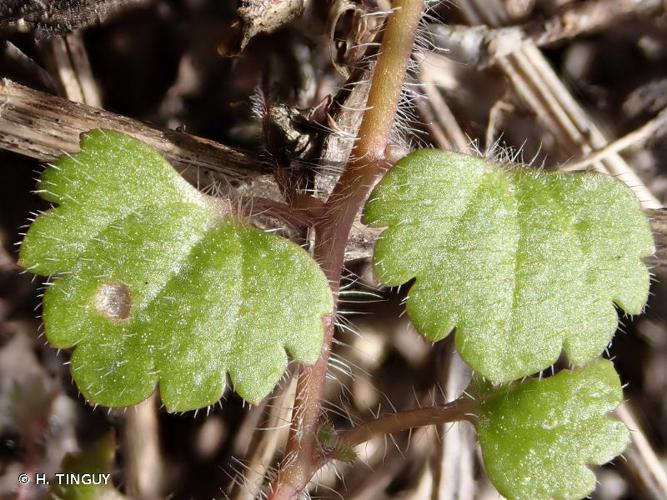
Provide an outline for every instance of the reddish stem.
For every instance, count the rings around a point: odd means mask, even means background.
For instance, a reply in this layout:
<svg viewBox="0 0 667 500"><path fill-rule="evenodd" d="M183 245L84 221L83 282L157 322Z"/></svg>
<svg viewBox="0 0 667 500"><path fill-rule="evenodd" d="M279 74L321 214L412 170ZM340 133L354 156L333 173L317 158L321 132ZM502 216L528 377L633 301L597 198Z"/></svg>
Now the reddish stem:
<svg viewBox="0 0 667 500"><path fill-rule="evenodd" d="M474 422L479 406L478 402L467 397L463 397L450 403L440 406L426 407L388 414L338 434L339 443L352 447L365 442L374 436L380 434L389 434L424 426L435 425L464 420Z"/></svg>
<svg viewBox="0 0 667 500"><path fill-rule="evenodd" d="M344 252L352 225L374 184L389 166L385 156L407 68L424 4L423 0L395 0L394 5L395 12L389 16L378 59L375 67L368 100L356 143L347 166L326 204L322 220L315 226L316 232L314 255L329 280L336 303L344 264ZM288 441L284 460L275 483L271 487L270 500L293 500L305 488L318 467L317 431L320 419L327 369L334 329L334 317L325 319L325 339L321 356L313 366L301 368L292 419L292 428Z"/></svg>

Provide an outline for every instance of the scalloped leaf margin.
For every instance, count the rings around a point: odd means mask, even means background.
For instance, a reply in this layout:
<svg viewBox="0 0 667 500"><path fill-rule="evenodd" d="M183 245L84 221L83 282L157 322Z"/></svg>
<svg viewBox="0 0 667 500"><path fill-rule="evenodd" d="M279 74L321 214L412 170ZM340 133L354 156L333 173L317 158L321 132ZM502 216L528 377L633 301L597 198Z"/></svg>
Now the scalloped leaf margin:
<svg viewBox="0 0 667 500"><path fill-rule="evenodd" d="M485 377L499 384L538 372L554 363L563 348L574 365L583 365L600 355L612 337L618 321L614 303L631 315L640 313L647 300L650 280L644 258L654 253L654 245L649 225L632 191L621 183L603 174L550 172L518 165L502 166L482 158L438 150L418 150L399 161L374 189L364 209L364 222L375 227L387 227L376 244L373 269L380 283L395 287L416 278L408 294L407 311L416 328L430 340L440 340L456 327L456 345L464 360Z"/></svg>
<svg viewBox="0 0 667 500"><path fill-rule="evenodd" d="M219 200L205 196L187 183L156 151L134 138L109 130L94 130L82 136L80 153L64 156L45 170L39 181L38 193L56 206L36 217L21 244L20 263L35 274L56 276L44 297L44 322L48 340L56 348L74 348L70 369L80 391L89 401L109 407L128 406L146 399L159 383L162 400L170 411L183 411L208 406L222 397L228 373L235 391L250 403L257 403L271 391L284 372L288 360L286 351L303 364L313 363L319 356L323 340L323 316L332 314L333 302L328 282L317 264L302 248L285 239L261 231L228 214Z"/></svg>
<svg viewBox="0 0 667 500"><path fill-rule="evenodd" d="M486 470L489 477L503 496L515 500L577 499L585 497L595 488L595 476L588 466L605 464L624 451L629 441L629 432L624 424L608 415L622 401L622 390L619 378L611 361L600 359L581 369L561 371L555 376L542 380L534 379L494 389L488 386L482 400L479 420L476 424Z"/></svg>

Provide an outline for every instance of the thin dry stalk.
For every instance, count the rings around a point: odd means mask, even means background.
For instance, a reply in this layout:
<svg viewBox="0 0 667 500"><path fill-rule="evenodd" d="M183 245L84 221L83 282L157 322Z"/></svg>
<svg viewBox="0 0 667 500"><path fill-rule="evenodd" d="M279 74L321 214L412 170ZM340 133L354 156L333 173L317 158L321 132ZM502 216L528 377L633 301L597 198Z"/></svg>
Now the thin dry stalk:
<svg viewBox="0 0 667 500"><path fill-rule="evenodd" d="M196 182L200 170L205 174L210 174L220 181L234 183L246 180L268 171L264 164L248 153L196 136L171 130L153 128L135 120L103 110L54 96L25 87L3 78L0 82L0 148L42 161L51 161L66 152L73 153L78 151L80 134L96 128L108 128L128 134L157 149L179 170L190 180Z"/></svg>
<svg viewBox="0 0 667 500"><path fill-rule="evenodd" d="M618 417L630 430L631 444L624 454L626 458L625 467L629 469L630 475L634 480L635 484L651 498L667 498L667 472L642 430L628 403L623 403L615 412Z"/></svg>
<svg viewBox="0 0 667 500"><path fill-rule="evenodd" d="M160 450L157 411L156 407L157 397L155 393L143 402L127 410L124 432L124 448L127 452L126 458L127 462L125 469L128 493L132 499L151 500L160 497L163 480L162 456Z"/></svg>
<svg viewBox="0 0 667 500"><path fill-rule="evenodd" d="M652 137L667 125L667 109L663 109L657 116L646 123L641 127L614 141L603 148L593 152L586 157L578 161L565 164L559 167L560 170L567 171L586 169L591 165L599 162L603 160L608 156L622 151L628 148L640 145Z"/></svg>
<svg viewBox="0 0 667 500"><path fill-rule="evenodd" d="M296 388L296 377L291 377L289 384L284 388L270 406L265 432L260 432L258 437L248 458L246 472L233 500L253 500L257 497L268 474L270 465L274 462L275 455L281 447L285 445L289 430L292 410L291 405L294 399ZM255 433L259 432L255 428Z"/></svg>
<svg viewBox="0 0 667 500"><path fill-rule="evenodd" d="M424 104L435 118L436 122L431 124L432 131L435 131L434 137L438 140L440 147L464 152L468 151L470 141L465 134L457 122L455 117L436 85L430 65L423 63L419 76L420 81L423 85L423 90L427 100Z"/></svg>
<svg viewBox="0 0 667 500"><path fill-rule="evenodd" d="M61 95L72 101L82 103L97 108L101 107L101 97L97 86L83 41L79 32L59 37L53 37L42 43L43 50L47 53L48 64L52 75L56 75L56 79Z"/></svg>
<svg viewBox="0 0 667 500"><path fill-rule="evenodd" d="M439 426L439 433L442 437L433 461L433 500L472 500L475 496L474 462L475 458L475 434L471 426L463 421ZM471 377L471 371L455 350L454 343L450 341L446 351L445 364L443 371L443 387L447 401L452 401L461 395L468 385Z"/></svg>

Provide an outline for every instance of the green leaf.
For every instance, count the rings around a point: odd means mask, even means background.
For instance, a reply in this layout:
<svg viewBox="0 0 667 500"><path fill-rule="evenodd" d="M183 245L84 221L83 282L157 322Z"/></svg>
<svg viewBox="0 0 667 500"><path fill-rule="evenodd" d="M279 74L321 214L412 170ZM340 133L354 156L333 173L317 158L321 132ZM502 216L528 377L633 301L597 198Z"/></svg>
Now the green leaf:
<svg viewBox="0 0 667 500"><path fill-rule="evenodd" d="M530 380L495 389L487 388L487 393L482 400L477 428L487 474L501 494L511 499L575 499L587 496L595 488L595 475L586 465L601 465L611 460L622 452L629 441L629 433L624 424L608 416L608 412L616 408L622 399L621 384L612 364L607 360L599 360L582 369L563 371L545 380Z"/></svg>
<svg viewBox="0 0 667 500"><path fill-rule="evenodd" d="M58 274L44 297L44 319L48 340L57 348L75 347L70 368L80 390L88 400L107 406L128 406L149 397L159 380L161 398L168 409L182 411L212 404L222 396L228 372L236 392L250 402L256 403L270 392L283 373L287 363L286 349L296 360L310 364L318 358L323 340L322 316L332 313L332 295L321 269L305 251L289 241L254 228L226 213L221 202L202 194L185 182L158 153L135 139L113 131L94 130L82 138L80 154L62 158L43 173L38 192L58 206L38 216L23 241L20 256L22 265L40 275Z"/></svg>
<svg viewBox="0 0 667 500"><path fill-rule="evenodd" d="M59 473L76 475L81 483L77 484L68 477L60 480L56 477L50 479L52 498L66 500L122 500L126 498L114 488L111 479L116 443L113 431L107 434L91 447L75 454L67 454L62 463Z"/></svg>
<svg viewBox="0 0 667 500"><path fill-rule="evenodd" d="M649 273L642 259L654 252L650 228L632 191L614 179L597 173L558 173L517 166L498 166L484 159L440 150L419 150L398 162L374 190L365 208L364 220L375 227L387 227L376 244L373 266L377 277L384 285L397 286L416 278L407 301L407 311L416 328L430 340L442 339L457 327L456 344L463 358L481 374L495 382L510 381L542 370L555 362L563 347L572 363L582 365L598 356L607 346L618 324L613 302L630 314L640 314L648 296Z"/></svg>

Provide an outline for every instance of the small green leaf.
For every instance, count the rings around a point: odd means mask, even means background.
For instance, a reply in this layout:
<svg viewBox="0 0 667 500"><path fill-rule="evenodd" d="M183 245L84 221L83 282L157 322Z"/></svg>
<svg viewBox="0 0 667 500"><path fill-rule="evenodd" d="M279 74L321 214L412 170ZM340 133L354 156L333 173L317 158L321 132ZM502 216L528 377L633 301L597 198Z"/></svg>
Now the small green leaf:
<svg viewBox="0 0 667 500"><path fill-rule="evenodd" d="M52 498L60 500L122 500L126 498L114 488L111 479L116 445L113 431L109 432L91 447L78 453L66 455L62 463L59 473L68 475L60 480L56 478L50 478Z"/></svg>
<svg viewBox="0 0 667 500"><path fill-rule="evenodd" d="M504 168L481 158L437 150L421 150L407 156L396 164L374 190L365 208L365 222L377 227L389 226L377 242L373 263L377 278L386 285L397 286L416 278L407 301L408 314L418 330L432 341L444 338L456 326L456 345L463 358L475 369L494 382L510 381L546 368L555 362L563 347L572 363L582 365L598 356L610 341L618 322L613 302L630 314L640 313L648 297L649 273L642 259L654 252L650 228L632 191L612 178L596 173L566 174L516 166Z"/></svg>
<svg viewBox="0 0 667 500"><path fill-rule="evenodd" d="M312 364L319 356L323 339L322 317L332 312L332 296L326 278L312 258L302 249L285 239L255 229L225 213L220 203L189 186L157 152L139 141L114 131L94 130L82 138L80 154L62 158L44 172L38 185L43 197L58 205L37 217L25 237L20 254L22 265L39 275L57 274L44 299L44 319L48 340L57 348L75 347L71 362L72 375L87 400L107 406L128 406L149 397L159 380L161 397L168 409L182 411L206 406L221 398L228 372L236 392L255 404L270 392L283 373L287 363L286 349L298 361Z"/></svg>
<svg viewBox="0 0 667 500"><path fill-rule="evenodd" d="M601 465L611 460L622 452L629 441L629 433L624 424L606 415L618 406L622 399L621 384L612 364L607 360L599 360L582 369L563 371L545 380L530 380L495 389L489 388L482 401L477 428L487 474L501 494L512 499L578 499L586 496L595 488L595 474L585 465Z"/></svg>

